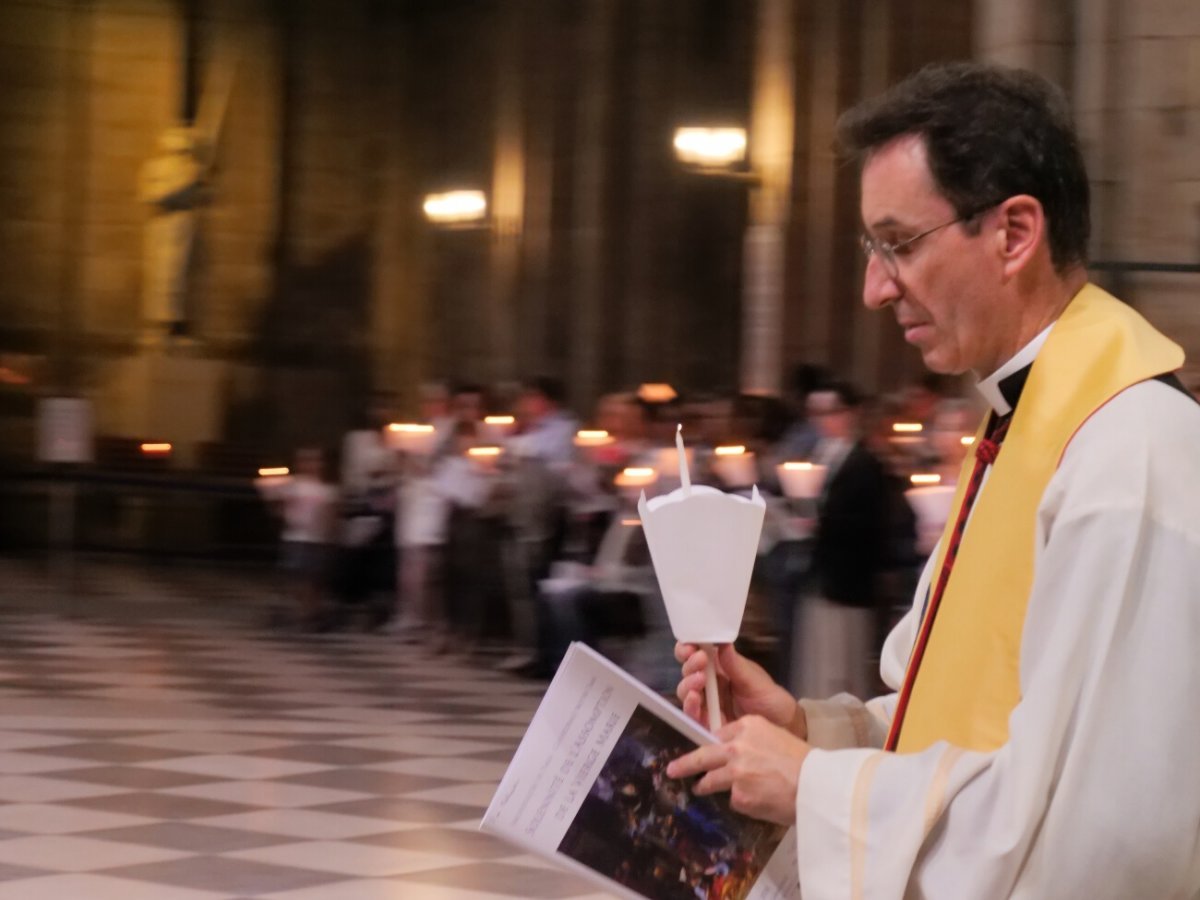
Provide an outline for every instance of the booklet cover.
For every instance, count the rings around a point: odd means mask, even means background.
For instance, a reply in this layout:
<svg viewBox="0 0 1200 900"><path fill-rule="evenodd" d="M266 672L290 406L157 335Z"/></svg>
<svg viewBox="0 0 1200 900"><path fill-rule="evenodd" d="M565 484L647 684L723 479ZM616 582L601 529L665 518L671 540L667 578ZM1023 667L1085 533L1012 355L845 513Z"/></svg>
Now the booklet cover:
<svg viewBox="0 0 1200 900"><path fill-rule="evenodd" d="M573 643L547 691L482 820L481 827L587 878L619 897L653 900L799 900L795 838L790 830L741 815L730 808L727 793L699 797L690 792L695 779L669 779L664 768L673 759L715 738L668 702L584 644Z"/></svg>

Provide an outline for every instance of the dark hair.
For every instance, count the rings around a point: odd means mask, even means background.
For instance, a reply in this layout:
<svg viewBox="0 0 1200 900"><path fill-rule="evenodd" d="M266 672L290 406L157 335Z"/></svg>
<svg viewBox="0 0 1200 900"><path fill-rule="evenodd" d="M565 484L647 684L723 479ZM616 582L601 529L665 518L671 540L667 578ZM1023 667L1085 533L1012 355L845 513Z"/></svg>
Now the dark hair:
<svg viewBox="0 0 1200 900"><path fill-rule="evenodd" d="M565 401L565 388L559 379L543 375L526 379L522 384L523 391L539 394L555 406L561 406Z"/></svg>
<svg viewBox="0 0 1200 900"><path fill-rule="evenodd" d="M866 398L855 385L844 379L835 378L820 386L817 390L833 393L837 398L841 406L845 409L852 410L860 408L866 402Z"/></svg>
<svg viewBox="0 0 1200 900"><path fill-rule="evenodd" d="M1014 195L1027 194L1039 200L1045 212L1052 262L1060 272L1073 264L1086 262L1090 226L1089 191L1086 169L1065 96L1060 89L1042 77L1027 71L977 63L953 63L928 66L877 97L859 104L844 113L838 121L838 143L844 154L860 161L898 137L918 134L924 141L932 176L939 190L961 217L969 218Z"/></svg>
<svg viewBox="0 0 1200 900"><path fill-rule="evenodd" d="M789 375L788 384L792 394L797 397L803 398L829 381L831 377L827 369L822 366L809 363L799 363L794 366Z"/></svg>

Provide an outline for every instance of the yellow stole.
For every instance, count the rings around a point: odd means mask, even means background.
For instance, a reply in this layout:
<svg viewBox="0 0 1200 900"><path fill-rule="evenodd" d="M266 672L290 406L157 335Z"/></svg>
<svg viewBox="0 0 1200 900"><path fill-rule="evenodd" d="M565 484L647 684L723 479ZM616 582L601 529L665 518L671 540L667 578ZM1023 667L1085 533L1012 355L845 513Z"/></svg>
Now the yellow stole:
<svg viewBox="0 0 1200 900"><path fill-rule="evenodd" d="M896 747L897 752L918 752L941 740L970 750L991 751L1007 741L1009 716L1020 699L1019 670L1021 638L1034 572L1036 515L1043 493L1074 433L1093 413L1128 386L1180 368L1184 358L1182 349L1152 328L1138 313L1090 283L1073 298L1036 357L1000 453L971 514L914 683ZM965 462L934 572L939 572L975 460L972 453Z"/></svg>

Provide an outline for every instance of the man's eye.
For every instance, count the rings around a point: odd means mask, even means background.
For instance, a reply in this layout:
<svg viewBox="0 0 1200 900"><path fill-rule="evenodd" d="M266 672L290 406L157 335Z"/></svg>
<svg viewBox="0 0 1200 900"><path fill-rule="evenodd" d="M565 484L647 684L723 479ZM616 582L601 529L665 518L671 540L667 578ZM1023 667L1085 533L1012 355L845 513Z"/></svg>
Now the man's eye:
<svg viewBox="0 0 1200 900"><path fill-rule="evenodd" d="M911 243L908 241L902 241L895 244L890 245L891 252L895 256L905 256L911 253L913 248Z"/></svg>

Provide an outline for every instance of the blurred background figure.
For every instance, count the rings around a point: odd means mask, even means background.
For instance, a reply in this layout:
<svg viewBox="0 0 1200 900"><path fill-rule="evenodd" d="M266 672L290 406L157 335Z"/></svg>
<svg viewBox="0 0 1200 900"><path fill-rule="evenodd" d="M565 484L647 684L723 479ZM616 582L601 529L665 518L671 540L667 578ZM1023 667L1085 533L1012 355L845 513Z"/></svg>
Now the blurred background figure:
<svg viewBox="0 0 1200 900"><path fill-rule="evenodd" d="M568 478L575 455L575 439L579 424L563 407L563 387L557 379L538 377L523 382L517 402L517 434L508 444L511 457L507 462L508 521L511 538L503 543L509 620L515 650L499 664L504 669L515 671L532 666L536 660L538 619L535 597L538 583L549 574L551 563L562 554L568 534Z"/></svg>
<svg viewBox="0 0 1200 900"><path fill-rule="evenodd" d="M443 483L454 442L456 425L443 423L438 442L430 453L409 453L401 460L401 480L397 490L395 525L395 542L397 547L396 598L397 611L392 621L392 630L408 642L421 643L439 652L448 648L447 620L444 594L445 547L449 522L451 489Z"/></svg>
<svg viewBox="0 0 1200 900"><path fill-rule="evenodd" d="M480 648L492 619L496 600L503 602L503 572L495 524L495 506L500 476L498 457L472 455L472 451L481 449L477 422L459 421L455 428L454 444L437 467L434 488L447 505L443 592L450 648L457 652L471 654Z"/></svg>
<svg viewBox="0 0 1200 900"><path fill-rule="evenodd" d="M807 403L809 395L830 380L829 372L822 367L802 362L791 370L787 384L788 392L785 399L791 420L772 448L771 458L777 463L810 460L821 435L817 426L808 416Z"/></svg>
<svg viewBox="0 0 1200 900"><path fill-rule="evenodd" d="M342 443L340 531L334 572L336 603L323 625L328 630L343 628L359 612L365 615L367 628L378 628L391 619L395 606L396 549L394 542L395 493L399 474L396 453L388 442L386 430L394 411L394 398L388 392L372 392L357 425L345 435Z"/></svg>
<svg viewBox="0 0 1200 900"><path fill-rule="evenodd" d="M517 420L520 434L511 442L511 449L518 458L537 461L546 468L560 468L571 461L574 451L574 440L579 423L564 407L564 389L560 380L542 376L524 381L517 402Z"/></svg>
<svg viewBox="0 0 1200 900"><path fill-rule="evenodd" d="M827 468L825 485L817 505L817 519L813 550L811 591L806 601L800 634L803 696L831 696L844 691L864 698L874 685L870 662L881 598L880 577L886 565L888 486L885 467L862 440L862 397L849 383L836 381L809 395L807 411L821 433L813 458Z"/></svg>
<svg viewBox="0 0 1200 900"><path fill-rule="evenodd" d="M260 476L255 483L262 497L273 507L282 522L280 564L291 600L290 608L274 619L277 624L294 623L305 629L318 627L325 611L325 597L331 561L330 550L337 522L338 488L326 480L324 457L320 448L308 447L297 450L293 472L285 475Z"/></svg>
<svg viewBox="0 0 1200 900"><path fill-rule="evenodd" d="M420 388L420 423L431 425L434 429L435 438L432 455L436 457L444 454L453 441L453 427L455 418L450 387L446 382L438 380L423 383Z"/></svg>
<svg viewBox="0 0 1200 900"><path fill-rule="evenodd" d="M386 429L394 414L394 398L386 392L373 392L368 399L355 426L345 434L342 442L341 457L341 486L348 499L352 499L371 488L376 480L382 477L394 476L396 465L394 454L387 441Z"/></svg>
<svg viewBox="0 0 1200 900"><path fill-rule="evenodd" d="M481 385L468 381L461 381L454 384L451 391L450 412L451 417L461 424L477 425L482 422L487 413L488 403L487 393Z"/></svg>
<svg viewBox="0 0 1200 900"><path fill-rule="evenodd" d="M927 461L910 472L911 484L908 488L907 496L916 516L917 550L922 558L928 556L942 535L964 459L972 453L974 434L982 414L973 402L959 398L943 398L938 404L924 442Z"/></svg>

